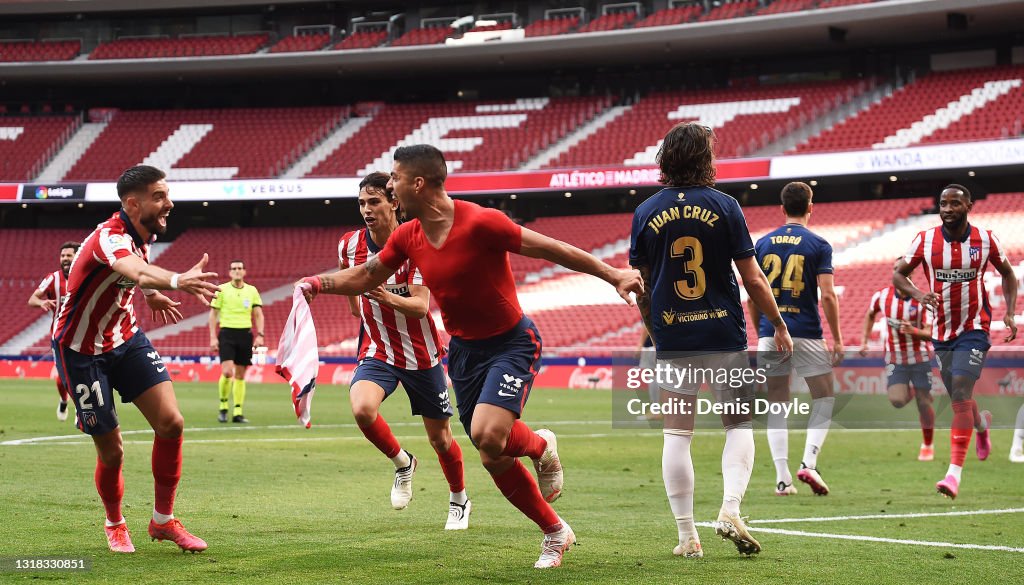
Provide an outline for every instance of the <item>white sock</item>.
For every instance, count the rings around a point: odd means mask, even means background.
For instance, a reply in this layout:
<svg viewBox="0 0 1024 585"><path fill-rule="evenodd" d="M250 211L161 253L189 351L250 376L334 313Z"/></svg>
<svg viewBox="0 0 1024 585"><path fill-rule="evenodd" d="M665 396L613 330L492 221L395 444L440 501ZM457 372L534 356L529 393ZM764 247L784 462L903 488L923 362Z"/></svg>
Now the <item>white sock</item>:
<svg viewBox="0 0 1024 585"><path fill-rule="evenodd" d="M722 458L722 467L724 488L722 508L729 513L738 514L740 505L751 476L755 451L755 447L752 424L748 422L726 430L726 440Z"/></svg>
<svg viewBox="0 0 1024 585"><path fill-rule="evenodd" d="M947 475L953 475L959 483L961 479L962 466L955 465L951 463L947 471Z"/></svg>
<svg viewBox="0 0 1024 585"><path fill-rule="evenodd" d="M162 514L158 512L154 509L153 514L153 519L155 523L160 524L164 524L168 522L174 518L174 514L166 515Z"/></svg>
<svg viewBox="0 0 1024 585"><path fill-rule="evenodd" d="M693 518L694 471L690 451L692 435L683 435L665 432L664 436L663 457L662 463L663 469L663 478L671 509L677 524L680 544L690 537L698 537Z"/></svg>
<svg viewBox="0 0 1024 585"><path fill-rule="evenodd" d="M1011 450L1016 450L1024 448L1024 405L1022 405L1018 411L1015 424L1015 429L1013 437Z"/></svg>
<svg viewBox="0 0 1024 585"><path fill-rule="evenodd" d="M397 469L403 468L409 466L411 463L411 458L406 450L400 449L399 453L395 457L389 458L394 464Z"/></svg>
<svg viewBox="0 0 1024 585"><path fill-rule="evenodd" d="M813 400L811 412L808 422L808 427L804 453L802 461L808 468L816 468L817 457L826 439L831 422L835 397L824 397Z"/></svg>
<svg viewBox="0 0 1024 585"><path fill-rule="evenodd" d="M450 502L455 503L461 505L465 505L468 500L468 496L465 489L459 492L450 492Z"/></svg>
<svg viewBox="0 0 1024 585"><path fill-rule="evenodd" d="M105 522L105 526L107 527L111 527L126 523L125 522L125 518L122 516L120 520L112 522L108 518Z"/></svg>
<svg viewBox="0 0 1024 585"><path fill-rule="evenodd" d="M783 482L789 486L793 481L788 465L788 437L787 418L781 413L769 413L767 419L767 437L772 457L774 461L777 475L777 482Z"/></svg>

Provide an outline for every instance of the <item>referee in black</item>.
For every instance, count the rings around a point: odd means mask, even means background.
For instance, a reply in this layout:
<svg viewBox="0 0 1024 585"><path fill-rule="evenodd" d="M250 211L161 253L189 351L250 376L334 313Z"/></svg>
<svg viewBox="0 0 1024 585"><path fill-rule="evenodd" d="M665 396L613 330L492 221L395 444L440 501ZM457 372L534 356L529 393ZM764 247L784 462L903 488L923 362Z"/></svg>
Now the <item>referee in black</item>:
<svg viewBox="0 0 1024 585"><path fill-rule="evenodd" d="M209 318L210 341L212 351L218 354L222 365L222 375L219 381L219 396L220 400L218 422L227 423L230 394L234 396L233 424L250 422L242 415L246 390L245 371L252 362L253 347L265 345L263 303L256 287L244 282L246 264L241 260L233 260L230 264L230 282L220 285L220 292L212 302ZM256 331L253 335L253 323Z"/></svg>

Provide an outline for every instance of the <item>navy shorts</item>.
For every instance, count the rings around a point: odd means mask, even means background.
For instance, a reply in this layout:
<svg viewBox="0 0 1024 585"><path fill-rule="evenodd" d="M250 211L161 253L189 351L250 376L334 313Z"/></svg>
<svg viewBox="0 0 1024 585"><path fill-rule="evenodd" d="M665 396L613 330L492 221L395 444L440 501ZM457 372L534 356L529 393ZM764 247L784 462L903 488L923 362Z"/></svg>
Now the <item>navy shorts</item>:
<svg viewBox="0 0 1024 585"><path fill-rule="evenodd" d="M55 353L58 374L75 401L78 428L88 435L101 435L116 429L119 425L112 391L116 389L123 403L131 403L148 389L162 382L171 382L166 365L144 333L140 329L126 342L109 352L95 355L84 355L52 341L52 347Z"/></svg>
<svg viewBox="0 0 1024 585"><path fill-rule="evenodd" d="M476 405L482 403L497 405L520 416L541 363L542 338L532 320L525 316L510 331L482 340L468 340L452 337L448 357L448 372L452 380L461 422L467 434L471 436L471 424Z"/></svg>
<svg viewBox="0 0 1024 585"><path fill-rule="evenodd" d="M886 369L887 377L887 386L903 384L911 384L915 390L930 391L932 386L931 371L931 364L926 362L925 363L909 364L889 364Z"/></svg>
<svg viewBox="0 0 1024 585"><path fill-rule="evenodd" d="M963 376L976 380L980 378L987 352L991 346L987 333L979 330L971 330L963 333L952 340L944 342L933 340L934 351L944 382L948 387L951 382L946 381L946 377Z"/></svg>
<svg viewBox="0 0 1024 585"><path fill-rule="evenodd" d="M439 364L427 370L409 370L393 366L374 358L367 358L359 362L350 384L350 388L360 381L364 380L372 382L381 387L385 393L385 399L395 391L400 381L409 396L412 414L434 419L449 419L453 414L443 367Z"/></svg>

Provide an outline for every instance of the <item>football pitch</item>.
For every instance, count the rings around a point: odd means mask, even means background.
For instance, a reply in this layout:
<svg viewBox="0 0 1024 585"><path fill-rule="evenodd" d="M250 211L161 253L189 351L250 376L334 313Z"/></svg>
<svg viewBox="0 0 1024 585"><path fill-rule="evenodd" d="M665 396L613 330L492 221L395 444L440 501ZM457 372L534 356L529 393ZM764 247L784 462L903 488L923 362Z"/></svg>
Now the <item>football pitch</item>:
<svg viewBox="0 0 1024 585"><path fill-rule="evenodd" d="M186 425L184 469L174 512L190 531L210 543L204 554L183 554L170 542L151 542L145 531L152 510L151 431L134 406L118 404L125 441L125 515L138 552L123 556L108 552L103 532L103 509L93 484L95 453L90 440L54 417L56 393L51 382L0 380L0 555L9 566L11 558L50 557L89 559L92 567L86 572L3 572L0 581L65 580L86 583L540 583L852 583L1018 583L1024 580L1024 466L1007 462L1011 430L993 430L994 454L982 463L969 451L960 497L954 502L935 494L934 483L943 477L948 460L948 430L936 430L936 460L918 463L919 430L833 430L818 462L833 494L817 498L801 483L799 495L783 498L774 495L774 469L763 430L756 433L757 457L743 509L764 551L754 558L741 557L706 525L699 529L706 557L692 561L672 556L677 534L661 480L661 431L613 428L611 391L534 389L523 419L534 428L549 427L558 434L560 455L565 469L565 491L554 507L573 527L579 540L558 570L538 571L531 568L540 551L541 532L503 499L483 469L459 425L453 425L466 457L466 481L474 507L468 532L444 532L448 488L418 419L409 416L408 400L400 390L381 409L403 446L419 457L412 504L401 512L389 508L393 466L362 437L352 420L344 387L322 386L313 401L313 429L297 425L284 384L249 385L245 414L251 425L217 424L215 384L175 384ZM720 504L722 432L698 430L692 449L696 474L695 515L699 523L715 521ZM983 396L979 403L997 412L997 421L1011 421L1019 402ZM868 397L880 410L913 423L917 417L912 405L898 412L888 407L884 397ZM790 436L790 463L794 473L803 449L804 433L797 431Z"/></svg>

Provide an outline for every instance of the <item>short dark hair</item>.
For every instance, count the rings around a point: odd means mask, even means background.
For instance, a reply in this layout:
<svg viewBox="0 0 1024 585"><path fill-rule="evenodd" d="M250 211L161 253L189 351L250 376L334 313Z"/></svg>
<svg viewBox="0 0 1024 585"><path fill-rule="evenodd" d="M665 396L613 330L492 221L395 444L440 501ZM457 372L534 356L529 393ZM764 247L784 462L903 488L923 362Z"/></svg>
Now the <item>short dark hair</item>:
<svg viewBox="0 0 1024 585"><path fill-rule="evenodd" d="M376 171L365 176L359 183L359 190L377 191L385 195L389 201L394 201L394 192L387 189L387 185L391 177L387 173Z"/></svg>
<svg viewBox="0 0 1024 585"><path fill-rule="evenodd" d="M117 191L119 198L123 200L128 194L142 190L151 184L165 178L166 174L161 170L151 166L145 165L139 165L130 168L124 171L119 178L117 182Z"/></svg>
<svg viewBox="0 0 1024 585"><path fill-rule="evenodd" d="M715 136L712 128L696 123L684 122L676 125L667 134L655 158L661 169L660 183L671 186L705 186L710 187L715 184L714 146Z"/></svg>
<svg viewBox="0 0 1024 585"><path fill-rule="evenodd" d="M443 187L447 174L447 166L442 152L434 146L426 144L399 147L394 153L393 160L407 166L409 171L415 176L423 177L432 187Z"/></svg>
<svg viewBox="0 0 1024 585"><path fill-rule="evenodd" d="M81 246L81 243L76 241L67 241L60 245L59 251L70 248L77 252Z"/></svg>
<svg viewBox="0 0 1024 585"><path fill-rule="evenodd" d="M242 268L244 269L245 267L245 263L243 260L239 259L234 259L229 262L229 270L231 266L232 265L236 263L242 264Z"/></svg>
<svg viewBox="0 0 1024 585"><path fill-rule="evenodd" d="M783 187L781 194L781 202L787 217L802 217L807 213L813 194L811 187L802 182L791 182Z"/></svg>
<svg viewBox="0 0 1024 585"><path fill-rule="evenodd" d="M943 188L943 191L950 190L958 190L962 192L968 201L972 201L972 195L968 189L962 185L953 183L948 185Z"/></svg>

